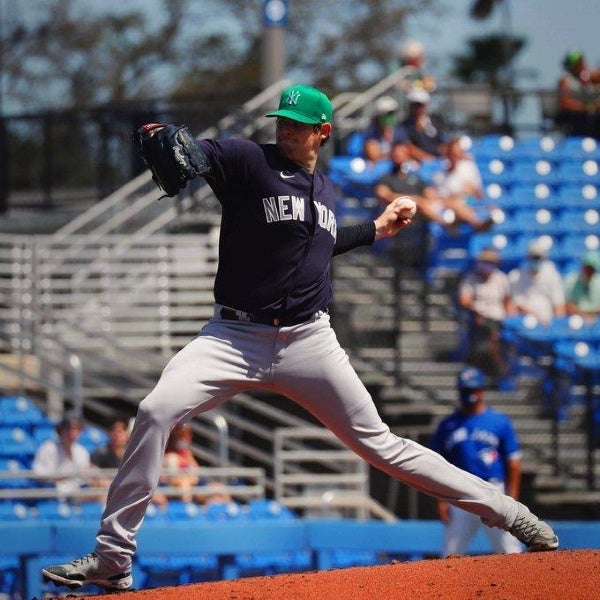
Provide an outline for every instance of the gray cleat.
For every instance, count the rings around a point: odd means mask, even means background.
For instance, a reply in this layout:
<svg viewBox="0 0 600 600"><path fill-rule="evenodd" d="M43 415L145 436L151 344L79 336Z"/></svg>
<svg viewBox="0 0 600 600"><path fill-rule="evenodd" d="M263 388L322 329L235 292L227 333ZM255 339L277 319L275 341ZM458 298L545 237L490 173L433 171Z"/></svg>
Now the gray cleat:
<svg viewBox="0 0 600 600"><path fill-rule="evenodd" d="M534 552L556 550L558 547L558 538L551 527L532 513L523 505L519 503L519 508L517 516L514 522L508 531L527 546L529 550Z"/></svg>
<svg viewBox="0 0 600 600"><path fill-rule="evenodd" d="M130 571L126 572L116 573L103 567L98 556L93 553L91 553L73 561L73 562L61 565L56 565L45 568L41 571L45 581L51 581L59 585L65 585L72 589L87 585L96 585L107 590L128 590L134 582Z"/></svg>

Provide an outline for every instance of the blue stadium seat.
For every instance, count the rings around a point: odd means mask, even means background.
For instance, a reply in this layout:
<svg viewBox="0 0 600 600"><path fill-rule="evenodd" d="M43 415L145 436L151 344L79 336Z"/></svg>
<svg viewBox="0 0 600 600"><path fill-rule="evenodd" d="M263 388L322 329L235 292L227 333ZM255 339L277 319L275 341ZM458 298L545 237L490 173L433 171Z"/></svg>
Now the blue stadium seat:
<svg viewBox="0 0 600 600"><path fill-rule="evenodd" d="M559 177L558 172L559 168L549 161L544 159L534 160L517 160L513 165L512 172L514 184L538 184L543 183L547 185L556 185L559 181Z"/></svg>
<svg viewBox="0 0 600 600"><path fill-rule="evenodd" d="M516 160L531 159L535 160L544 159L552 162L556 162L560 161L561 155L560 148L561 142L551 136L545 135L536 135L526 139L516 141L515 146L513 150Z"/></svg>
<svg viewBox="0 0 600 600"><path fill-rule="evenodd" d="M37 447L33 439L27 431L20 427L9 428L3 427L0 430L0 457L9 458L15 458L19 460L25 460L30 461L35 453Z"/></svg>
<svg viewBox="0 0 600 600"><path fill-rule="evenodd" d="M251 499L247 505L247 516L251 519L275 519L279 520L284 519L292 519L296 518L296 514L286 506L276 500L264 499Z"/></svg>
<svg viewBox="0 0 600 600"><path fill-rule="evenodd" d="M47 521L70 521L79 520L79 515L77 510L65 501L54 499L44 499L36 502L35 509L37 512L40 519Z"/></svg>
<svg viewBox="0 0 600 600"><path fill-rule="evenodd" d="M27 470L25 465L21 460L14 458L0 457L0 471L8 472L16 474ZM20 489L34 486L28 479L24 478L12 479L14 478L4 478L0 477L0 488L13 489Z"/></svg>
<svg viewBox="0 0 600 600"><path fill-rule="evenodd" d="M238 503L232 501L230 502L209 504L206 508L206 515L208 519L213 521L230 520L237 520L245 518L245 514L241 507Z"/></svg>
<svg viewBox="0 0 600 600"><path fill-rule="evenodd" d="M108 434L102 429L96 426L88 425L83 430L77 441L86 448L91 454L98 446L105 445L108 441Z"/></svg>
<svg viewBox="0 0 600 600"><path fill-rule="evenodd" d="M47 441L53 439L57 439L58 435L56 431L56 424L50 422L46 422L48 423L39 424L34 427L32 432L32 436L37 446L38 446Z"/></svg>
<svg viewBox="0 0 600 600"><path fill-rule="evenodd" d="M562 211L559 218L559 225L561 230L565 233L583 234L588 233L594 234L600 232L600 211L593 208L574 208L570 207Z"/></svg>
<svg viewBox="0 0 600 600"><path fill-rule="evenodd" d="M354 157L359 157L363 156L363 151L365 139L365 133L362 131L355 131L348 136L346 143L346 151L347 155Z"/></svg>
<svg viewBox="0 0 600 600"><path fill-rule="evenodd" d="M502 204L503 207L530 208L538 208L542 207L549 208L560 208L563 204L554 188L545 183L537 183L529 182L527 183L517 183L513 185L507 201Z"/></svg>
<svg viewBox="0 0 600 600"><path fill-rule="evenodd" d="M513 169L509 163L499 158L486 159L476 159L476 163L479 169L484 186L494 183L503 186L509 186L514 182Z"/></svg>
<svg viewBox="0 0 600 600"><path fill-rule="evenodd" d="M558 186L556 194L558 200L563 206L591 208L600 208L600 195L598 192L598 187L589 183L580 184L580 183L565 183Z"/></svg>
<svg viewBox="0 0 600 600"><path fill-rule="evenodd" d="M29 398L20 396L5 396L0 399L0 421L3 426L14 426L29 429L34 426L48 421L43 411Z"/></svg>
<svg viewBox="0 0 600 600"><path fill-rule="evenodd" d="M27 505L21 502L20 501L9 501L0 501L0 521L13 521L28 520L35 517Z"/></svg>
<svg viewBox="0 0 600 600"><path fill-rule="evenodd" d="M569 136L564 139L559 146L558 151L563 160L583 159L584 160L589 158L591 159L600 160L600 146L597 141L590 137L585 137Z"/></svg>
<svg viewBox="0 0 600 600"><path fill-rule="evenodd" d="M207 520L206 512L202 506L193 502L187 502L179 500L170 500L167 505L166 509L167 517L174 521Z"/></svg>
<svg viewBox="0 0 600 600"><path fill-rule="evenodd" d="M592 250L598 250L600 247L600 233L593 233L571 232L563 236L562 240L559 241L560 255L562 259L580 261L583 256L588 252Z"/></svg>
<svg viewBox="0 0 600 600"><path fill-rule="evenodd" d="M494 232L515 234L528 232L533 235L540 235L544 234L553 235L557 235L561 233L559 222L559 216L560 212L556 209L542 208L522 208L510 213L505 212L505 219L501 222L495 222L493 228Z"/></svg>
<svg viewBox="0 0 600 600"><path fill-rule="evenodd" d="M78 513L80 517L85 521L96 523L99 523L105 507L105 503L100 501L86 500L81 503L79 507Z"/></svg>
<svg viewBox="0 0 600 600"><path fill-rule="evenodd" d="M509 201L510 191L510 187L501 185L495 182L484 186L485 193L484 196L484 203L491 205L498 205L502 206L504 203Z"/></svg>
<svg viewBox="0 0 600 600"><path fill-rule="evenodd" d="M598 167L598 161L589 159L582 161L565 161L557 167L557 173L559 180L562 185L567 184L582 185L591 184L595 186L600 186L600 171Z"/></svg>
<svg viewBox="0 0 600 600"><path fill-rule="evenodd" d="M470 151L476 160L484 160L496 158L502 159L506 162L511 162L515 148L515 140L511 136L500 134L486 134L478 138L473 138Z"/></svg>

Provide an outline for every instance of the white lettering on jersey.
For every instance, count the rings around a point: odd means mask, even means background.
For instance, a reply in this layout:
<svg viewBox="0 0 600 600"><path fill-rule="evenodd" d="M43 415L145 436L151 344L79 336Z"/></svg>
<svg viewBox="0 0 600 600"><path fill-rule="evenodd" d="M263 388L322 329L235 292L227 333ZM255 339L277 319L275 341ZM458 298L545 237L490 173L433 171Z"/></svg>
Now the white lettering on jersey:
<svg viewBox="0 0 600 600"><path fill-rule="evenodd" d="M305 221L305 203L304 198L295 196L283 195L275 197L262 198L266 221L268 223L292 220ZM317 222L319 226L330 233L335 240L337 233L335 213L320 203L314 202L317 213Z"/></svg>

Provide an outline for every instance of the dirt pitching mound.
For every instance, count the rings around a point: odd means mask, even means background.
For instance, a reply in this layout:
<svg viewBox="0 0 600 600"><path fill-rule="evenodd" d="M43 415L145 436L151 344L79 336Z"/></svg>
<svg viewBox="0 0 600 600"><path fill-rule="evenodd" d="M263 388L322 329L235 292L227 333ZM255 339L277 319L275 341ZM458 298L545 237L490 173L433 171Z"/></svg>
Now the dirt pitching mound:
<svg viewBox="0 0 600 600"><path fill-rule="evenodd" d="M482 599L525 600L544 599L593 600L600 597L600 550L560 550L556 552L447 558L398 563L383 566L354 568L213 582L166 588L111 594L110 600L361 600L431 599L454 600ZM106 600L106 596L91 597Z"/></svg>

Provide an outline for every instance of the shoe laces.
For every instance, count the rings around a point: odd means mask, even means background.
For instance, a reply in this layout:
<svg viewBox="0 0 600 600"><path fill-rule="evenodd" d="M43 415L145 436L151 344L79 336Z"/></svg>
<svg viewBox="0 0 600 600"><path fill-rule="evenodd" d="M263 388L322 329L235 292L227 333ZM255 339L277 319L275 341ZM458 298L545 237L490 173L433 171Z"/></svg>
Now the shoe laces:
<svg viewBox="0 0 600 600"><path fill-rule="evenodd" d="M526 542L532 538L539 530L539 528L536 522L530 519L525 516L519 515L511 528L511 532L522 542Z"/></svg>
<svg viewBox="0 0 600 600"><path fill-rule="evenodd" d="M73 561L73 566L82 566L86 564L88 564L92 562L96 559L96 557L95 553L90 553L86 555Z"/></svg>

